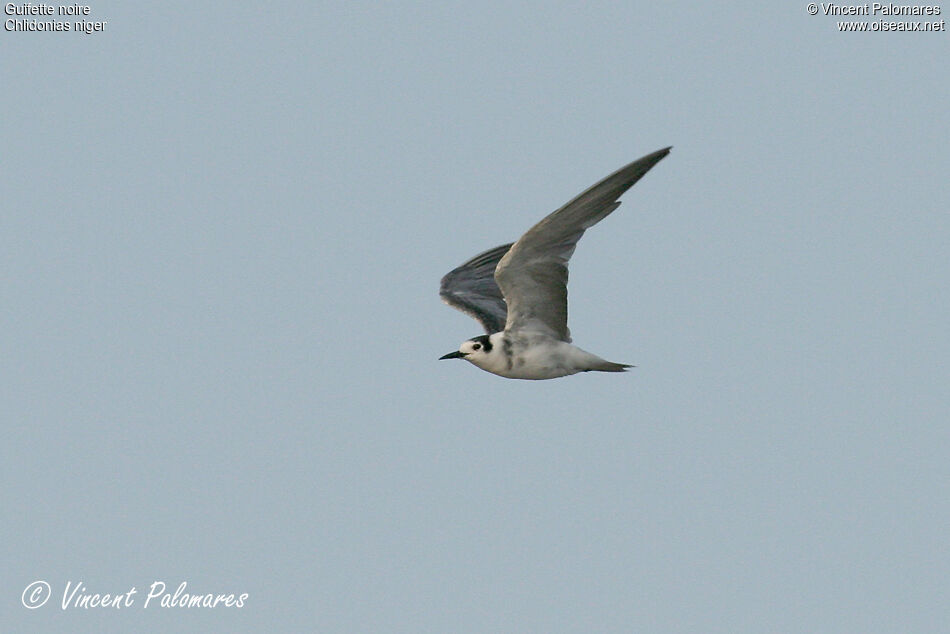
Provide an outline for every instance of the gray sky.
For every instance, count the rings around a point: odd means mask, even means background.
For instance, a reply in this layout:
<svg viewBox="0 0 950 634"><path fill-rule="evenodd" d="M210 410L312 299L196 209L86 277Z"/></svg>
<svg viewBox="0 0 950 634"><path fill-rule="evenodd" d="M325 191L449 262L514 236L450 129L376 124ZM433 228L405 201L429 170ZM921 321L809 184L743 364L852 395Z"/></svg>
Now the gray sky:
<svg viewBox="0 0 950 634"><path fill-rule="evenodd" d="M0 32L0 184L2 472L4 554L0 621L11 631L624 632L939 632L950 619L950 454L948 344L950 41L947 33L838 33L835 17L808 14L805 3L440 3L380 6L354 2L264 5L96 2L87 19L108 21L99 34ZM544 382L510 381L438 357L480 331L477 323L438 301L438 278L469 256L509 240L614 169L668 144L674 151L624 196L621 208L582 238L571 264L571 329L578 346L637 368L623 375L587 374ZM153 580L197 594L249 594L243 608L142 608ZM60 608L66 582L82 582L88 594L138 592L134 606L118 609ZM23 591L38 579L50 583L51 600L33 611L22 606Z"/></svg>

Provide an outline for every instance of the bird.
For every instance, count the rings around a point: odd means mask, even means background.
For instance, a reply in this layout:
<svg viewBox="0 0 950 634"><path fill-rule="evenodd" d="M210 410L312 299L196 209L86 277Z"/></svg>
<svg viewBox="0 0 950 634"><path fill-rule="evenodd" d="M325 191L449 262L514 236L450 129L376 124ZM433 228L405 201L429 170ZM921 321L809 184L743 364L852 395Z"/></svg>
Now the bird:
<svg viewBox="0 0 950 634"><path fill-rule="evenodd" d="M457 350L442 356L440 360L463 359L483 370L506 378L533 380L551 379L583 372L622 372L633 366L608 361L573 345L567 322L567 297L568 263L579 240L586 230L602 220L620 205L618 198L670 152L671 146L647 155L617 170L538 222L515 242L502 245L479 254L452 270L441 279L440 296L445 303L473 317L482 324L485 333L462 342Z"/></svg>

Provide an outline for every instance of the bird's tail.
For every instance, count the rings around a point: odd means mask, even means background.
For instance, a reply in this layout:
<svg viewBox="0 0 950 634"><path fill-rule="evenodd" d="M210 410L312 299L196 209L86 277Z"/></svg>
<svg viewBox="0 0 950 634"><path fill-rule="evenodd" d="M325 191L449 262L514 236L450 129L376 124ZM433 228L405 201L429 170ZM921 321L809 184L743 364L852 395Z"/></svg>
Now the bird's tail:
<svg viewBox="0 0 950 634"><path fill-rule="evenodd" d="M628 368L635 367L631 365L610 362L608 361L602 360L590 367L589 371L614 372L624 372Z"/></svg>

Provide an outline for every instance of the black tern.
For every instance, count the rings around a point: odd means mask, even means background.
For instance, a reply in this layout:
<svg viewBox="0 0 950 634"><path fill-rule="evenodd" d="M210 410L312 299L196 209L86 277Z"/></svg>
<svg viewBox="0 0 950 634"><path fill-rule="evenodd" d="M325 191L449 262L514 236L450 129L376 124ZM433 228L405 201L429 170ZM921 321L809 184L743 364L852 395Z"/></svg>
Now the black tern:
<svg viewBox="0 0 950 634"><path fill-rule="evenodd" d="M602 220L621 204L617 199L671 151L668 147L632 162L591 187L532 227L516 242L503 245L477 255L445 275L441 281L440 296L447 304L472 316L482 324L486 333L463 342L457 351L444 355L439 359L463 359L486 371L508 378L538 380L555 378L588 371L621 372L632 366L608 361L572 345L567 322L567 300L568 262L585 230Z"/></svg>

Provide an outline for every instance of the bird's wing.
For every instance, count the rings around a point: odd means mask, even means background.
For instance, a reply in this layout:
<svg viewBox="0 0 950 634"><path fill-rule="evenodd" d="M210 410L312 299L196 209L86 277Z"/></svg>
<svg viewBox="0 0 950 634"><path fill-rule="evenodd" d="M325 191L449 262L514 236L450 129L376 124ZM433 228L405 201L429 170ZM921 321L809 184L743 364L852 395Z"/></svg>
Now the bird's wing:
<svg viewBox="0 0 950 634"><path fill-rule="evenodd" d="M451 271L442 278L440 288L440 296L447 304L464 312L481 322L488 335L504 330L507 314L507 309L505 300L494 276L496 266L513 244L509 243L479 254Z"/></svg>
<svg viewBox="0 0 950 634"><path fill-rule="evenodd" d="M586 229L600 221L620 205L617 199L668 153L669 147L643 157L613 173L546 217L525 233L503 257L495 270L495 278L507 303L507 315L505 329L511 331L520 329L543 332L565 342L571 342L567 321L567 297L568 263L578 241Z"/></svg>

